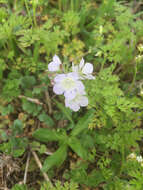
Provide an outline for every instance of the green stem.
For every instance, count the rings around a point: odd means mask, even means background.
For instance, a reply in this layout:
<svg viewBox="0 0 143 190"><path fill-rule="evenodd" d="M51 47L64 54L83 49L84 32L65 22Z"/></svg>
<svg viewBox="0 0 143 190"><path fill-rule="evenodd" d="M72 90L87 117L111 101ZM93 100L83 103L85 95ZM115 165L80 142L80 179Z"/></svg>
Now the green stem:
<svg viewBox="0 0 143 190"><path fill-rule="evenodd" d="M106 59L104 58L103 62L101 64L100 72L103 70Z"/></svg>
<svg viewBox="0 0 143 190"><path fill-rule="evenodd" d="M137 62L135 65L134 78L133 76L132 86L134 86L136 78L137 72Z"/></svg>
<svg viewBox="0 0 143 190"><path fill-rule="evenodd" d="M81 3L80 0L76 1L78 0L75 0L75 10L78 11Z"/></svg>
<svg viewBox="0 0 143 190"><path fill-rule="evenodd" d="M58 0L58 6L60 11L62 11L62 0Z"/></svg>
<svg viewBox="0 0 143 190"><path fill-rule="evenodd" d="M135 67L133 79L131 84L129 88L129 91L131 91L134 86L136 80L137 70L137 63L135 63Z"/></svg>
<svg viewBox="0 0 143 190"><path fill-rule="evenodd" d="M34 25L37 26L36 15L36 6L37 5L33 4L33 17Z"/></svg>
<svg viewBox="0 0 143 190"><path fill-rule="evenodd" d="M25 6L30 20L31 22L32 27L33 25L32 19L28 5L27 0L23 1L25 2Z"/></svg>
<svg viewBox="0 0 143 190"><path fill-rule="evenodd" d="M122 159L121 163L120 174L119 172L120 176L122 172L124 167L125 159L125 150L124 143L121 148L121 153Z"/></svg>
<svg viewBox="0 0 143 190"><path fill-rule="evenodd" d="M17 10L17 0L15 0L14 3L14 10Z"/></svg>
<svg viewBox="0 0 143 190"><path fill-rule="evenodd" d="M71 10L74 11L74 0L71 0Z"/></svg>
<svg viewBox="0 0 143 190"><path fill-rule="evenodd" d="M66 0L62 0L63 11L64 10L66 13L68 6L68 1Z"/></svg>

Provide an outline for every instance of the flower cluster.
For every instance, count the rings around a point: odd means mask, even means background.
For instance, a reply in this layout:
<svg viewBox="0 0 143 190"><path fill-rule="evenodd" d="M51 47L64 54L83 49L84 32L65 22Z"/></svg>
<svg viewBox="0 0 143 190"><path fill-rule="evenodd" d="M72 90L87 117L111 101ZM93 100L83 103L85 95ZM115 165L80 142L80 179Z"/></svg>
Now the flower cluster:
<svg viewBox="0 0 143 190"><path fill-rule="evenodd" d="M143 168L143 159L141 155L137 156L136 153L131 153L130 156L129 154L127 158L132 160L136 160L139 164L140 163Z"/></svg>
<svg viewBox="0 0 143 190"><path fill-rule="evenodd" d="M84 107L88 105L88 99L86 95L85 88L83 83L82 80L89 79L94 79L96 78L92 75L93 71L93 65L90 63L85 63L83 57L81 60L79 65L74 65L74 63L72 63L72 71L67 73L63 71L64 69L62 64L58 56L56 55L54 55L52 62L51 61L48 65L48 71L53 72L61 72L56 74L53 80L54 81L53 85L53 89L54 93L58 95L62 95L63 94L65 98L65 106L70 108L70 109L74 111L77 111L81 108L79 107Z"/></svg>

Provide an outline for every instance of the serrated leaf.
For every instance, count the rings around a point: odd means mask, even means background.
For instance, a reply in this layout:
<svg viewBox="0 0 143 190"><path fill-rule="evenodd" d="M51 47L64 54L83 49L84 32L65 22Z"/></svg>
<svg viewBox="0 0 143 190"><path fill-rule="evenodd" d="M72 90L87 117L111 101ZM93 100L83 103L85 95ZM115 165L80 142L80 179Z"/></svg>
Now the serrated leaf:
<svg viewBox="0 0 143 190"><path fill-rule="evenodd" d="M45 172L54 166L58 166L57 167L61 165L63 163L67 156L67 146L66 144L62 144L58 150L52 155L47 158L44 163L42 170Z"/></svg>
<svg viewBox="0 0 143 190"><path fill-rule="evenodd" d="M93 110L89 110L79 121L74 128L71 133L71 136L76 136L77 135L85 129L88 128L89 123L91 122L94 116L95 110L91 109Z"/></svg>
<svg viewBox="0 0 143 190"><path fill-rule="evenodd" d="M83 147L80 141L75 137L71 137L68 142L69 145L74 152L78 154L77 155L86 160L88 159L88 151L84 148L86 147Z"/></svg>
<svg viewBox="0 0 143 190"><path fill-rule="evenodd" d="M33 134L34 138L35 138L40 141L42 142L57 141L61 140L62 138L61 134L57 134L59 133L57 132L56 131L43 128L36 130Z"/></svg>
<svg viewBox="0 0 143 190"><path fill-rule="evenodd" d="M105 181L105 179L102 173L103 172L101 172L96 169L92 171L90 175L88 175L87 179L86 184L89 185L96 187L101 183Z"/></svg>

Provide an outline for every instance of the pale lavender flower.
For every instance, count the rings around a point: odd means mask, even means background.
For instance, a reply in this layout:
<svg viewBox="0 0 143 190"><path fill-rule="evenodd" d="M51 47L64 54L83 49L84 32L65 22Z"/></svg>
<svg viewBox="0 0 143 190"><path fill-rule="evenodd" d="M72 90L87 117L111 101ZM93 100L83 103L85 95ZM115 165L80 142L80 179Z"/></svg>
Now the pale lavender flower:
<svg viewBox="0 0 143 190"><path fill-rule="evenodd" d="M84 90L82 93L78 93L77 91L75 98L69 100L67 97L65 100L65 106L70 108L72 110L76 112L77 111L81 108L79 107L84 107L88 105L88 99L85 95L85 94Z"/></svg>
<svg viewBox="0 0 143 190"><path fill-rule="evenodd" d="M82 82L80 80L79 82L79 77L77 73L73 72L70 73L64 74L57 74L55 78L54 79L55 85L54 83L53 92L54 90L55 94L59 94L58 95L64 94L65 98L68 98L70 100L74 98L75 98L77 91L80 93L82 93L83 92L85 87L84 86Z"/></svg>
<svg viewBox="0 0 143 190"><path fill-rule="evenodd" d="M59 71L61 63L61 62L58 56L56 55L53 56L53 61L48 64L48 70L52 72Z"/></svg>
<svg viewBox="0 0 143 190"><path fill-rule="evenodd" d="M84 63L84 59L82 58L79 65L77 66L78 65L75 66L73 62L72 66L72 70L73 72L77 72L79 75L81 80L82 79L94 79L96 78L92 75L93 71L93 65L90 63Z"/></svg>

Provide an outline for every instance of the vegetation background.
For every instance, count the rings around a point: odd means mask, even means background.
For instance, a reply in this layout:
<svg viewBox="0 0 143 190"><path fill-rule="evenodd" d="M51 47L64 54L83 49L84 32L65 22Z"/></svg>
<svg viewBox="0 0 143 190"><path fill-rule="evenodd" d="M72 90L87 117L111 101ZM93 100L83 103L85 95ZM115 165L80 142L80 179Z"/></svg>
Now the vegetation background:
<svg viewBox="0 0 143 190"><path fill-rule="evenodd" d="M143 160L142 156L143 152L143 60L143 2L140 0L119 1L113 0L0 0L0 120L0 189L27 190L143 190ZM77 112L73 112L64 106L63 96L56 96L53 92L50 80L50 73L46 72L48 64L51 61L54 54L58 55L66 66L70 68L72 61L77 65L83 56L87 63L88 61L94 65L94 72L95 80L88 80L84 83L86 87L86 91L89 101L89 106Z"/></svg>

